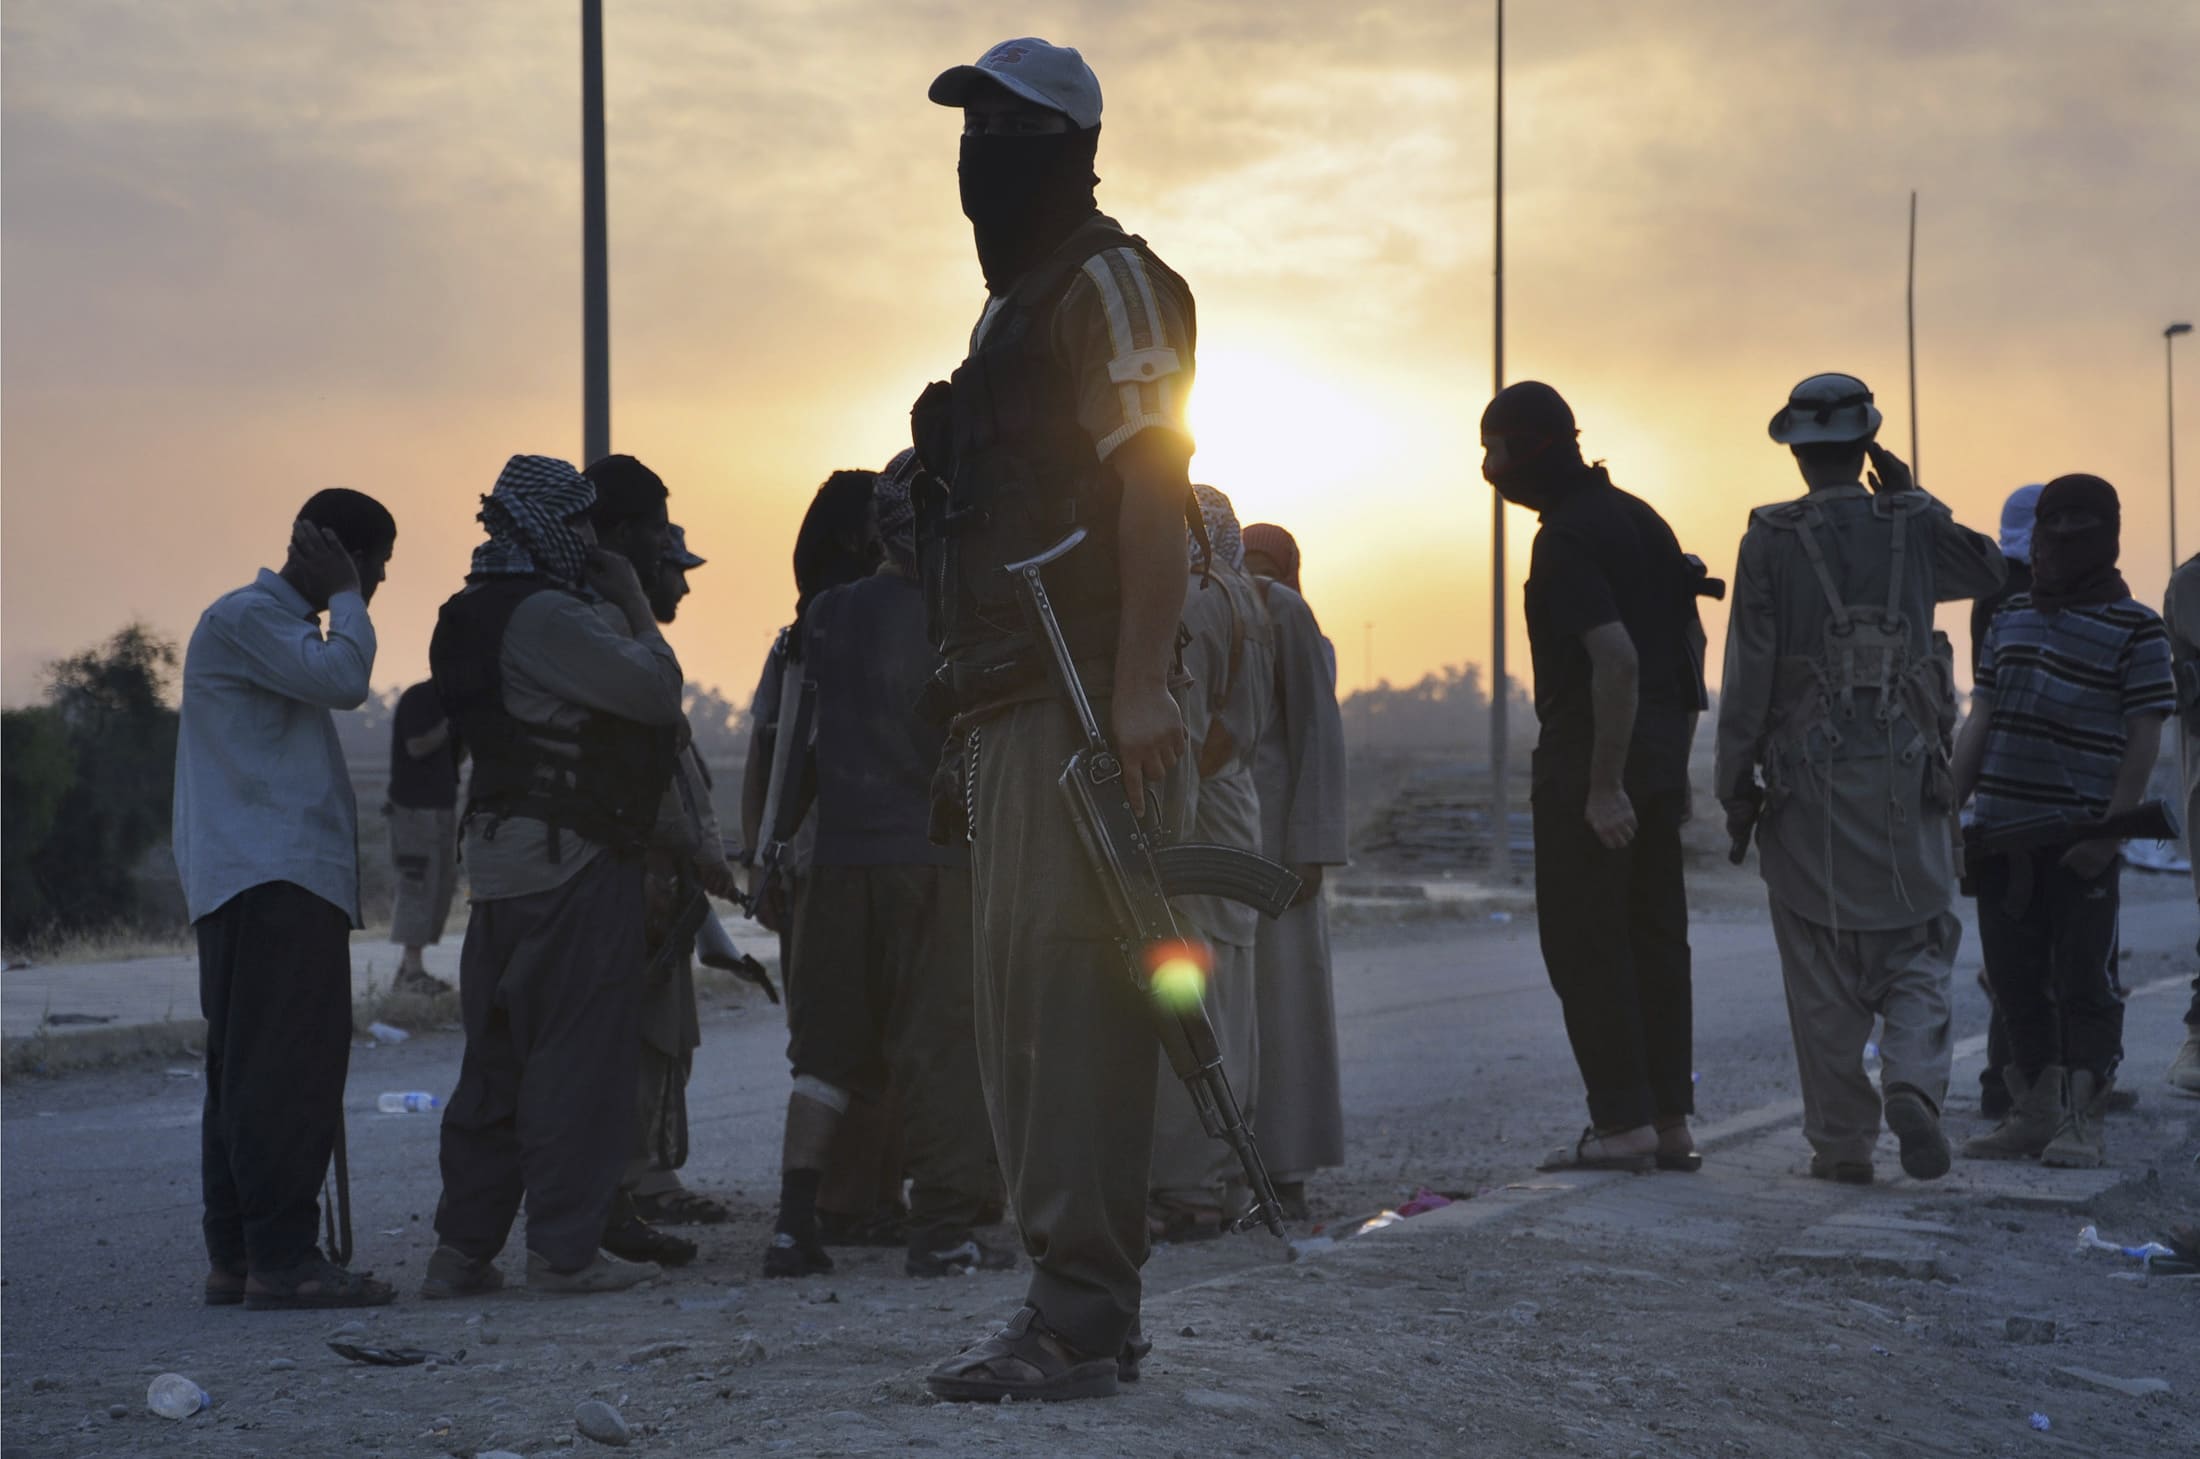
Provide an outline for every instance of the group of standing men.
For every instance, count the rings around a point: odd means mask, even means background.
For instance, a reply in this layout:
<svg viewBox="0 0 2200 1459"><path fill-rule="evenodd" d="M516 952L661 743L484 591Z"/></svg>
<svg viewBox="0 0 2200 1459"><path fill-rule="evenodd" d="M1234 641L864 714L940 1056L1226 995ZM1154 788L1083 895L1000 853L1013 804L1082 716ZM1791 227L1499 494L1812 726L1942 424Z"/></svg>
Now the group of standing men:
<svg viewBox="0 0 2200 1459"><path fill-rule="evenodd" d="M1984 1110L1999 1123L1963 1145L1966 1156L2098 1166L2122 1043L2122 992L2116 975L2120 842L2091 828L2141 807L2168 714L2200 711L2200 616L2187 601L2176 657L2161 618L2133 599L2118 570L2119 502L2107 481L2075 474L2018 493L2003 543L2024 564L2021 591L2002 592L2007 565L1995 540L1960 526L1875 439L1882 418L1862 380L1826 373L1798 383L1768 428L1793 454L1807 493L1751 513L1735 572L1712 778L1738 863L1755 838L1782 969L1815 1178L1869 1184L1883 1120L1913 1179L1945 1175L1953 1154L1942 1120L1952 1053L1950 978L1962 928L1953 908L1962 868L1973 887L1996 1034ZM1690 970L1679 828L1690 811L1686 760L1704 695L1696 597L1721 592L1651 509L1580 458L1571 411L1550 387L1530 381L1503 391L1484 414L1485 475L1501 494L1542 517L1525 595L1542 732L1533 767L1540 941L1586 1087L1591 1124L1545 1166L1693 1171ZM1937 603L1979 598L1973 704L1960 733L1951 644L1932 624ZM2200 979L2186 1041L2169 1075L2177 1088L2200 1088ZM2200 568L2186 566L2187 598L2200 598ZM1865 1065L1877 1024L1878 1083Z"/></svg>
<svg viewBox="0 0 2200 1459"><path fill-rule="evenodd" d="M1120 933L1054 784L1081 741L1001 568L1085 533L1048 585L1132 807L1170 806L1193 830L1291 863L1311 888L1344 853L1333 656L1296 591L1297 547L1279 528L1237 529L1226 499L1188 479L1195 312L1186 283L1094 204L1100 85L1076 52L1024 37L937 77L930 99L963 112L959 186L989 293L963 365L912 411L913 449L863 490L871 564L836 583L802 583L798 623L777 651L780 711L815 693L817 798L806 885L787 907L794 1031L779 1224L766 1270L823 1270L817 1194L846 1110L899 1085L916 1188L910 1271L1001 1265L973 1230L996 1197L1011 1209L1033 1274L1022 1311L929 1377L946 1398L1096 1397L1139 1375L1141 1269L1155 1237L1213 1230L1232 1213L1227 1173L1159 1066L1150 997L1121 973ZM2131 805L2169 697L2161 628L2114 577L2114 494L2093 478L2060 478L2042 494L2034 592L1995 618L1972 727L1954 753L1955 691L1933 604L1992 591L2004 572L1994 543L1957 525L1873 440L1880 417L1861 381L1829 374L1801 383L1772 422L1811 490L1753 515L1736 574L1715 780L1733 834L1758 838L1788 990L1816 1176L1864 1180L1883 1115L1913 1176L1945 1171L1954 813L1976 786L1982 822L2045 805L2082 819ZM473 898L461 985L468 1048L443 1131L444 1188L426 1294L481 1293L524 1199L530 1287L610 1291L655 1269L603 1249L646 1173L672 1169L691 1025L642 1058L644 981L686 976L676 909L734 883L680 719L681 673L644 583L672 551L663 483L629 457L590 466L520 456L482 504L489 536L436 632L435 689L474 765L463 843ZM347 926L358 924L352 802L327 711L363 700L374 647L364 608L396 534L386 512L352 492L309 501L284 570L215 604L192 641L178 770L177 849L199 928L210 1035L206 1124L207 1300L269 1306L386 1302L390 1289L313 1251L313 1193L327 1163L348 1038ZM1589 1093L1591 1124L1556 1163L1693 1170L1688 944L1680 849L1688 745L1705 704L1697 597L1716 588L1655 513L1581 458L1571 410L1548 386L1516 385L1484 416L1485 473L1501 493L1543 515L1527 596L1542 738L1533 769L1541 939ZM1274 925L1222 905L1183 908L1216 955L1206 998L1283 1187L1340 1157L1322 903L1310 896ZM1991 960L2029 1146L2080 1148L2101 1081L2070 1017L2079 924L2115 848L2059 852L2012 931L2050 950ZM1874 1016L1885 1019L1883 1091L1862 1066ZM922 679L935 683L933 731L903 702ZM636 1213L628 1250L663 1249Z"/></svg>
<svg viewBox="0 0 2200 1459"><path fill-rule="evenodd" d="M1118 928L1053 785L1076 741L1000 569L1082 528L1087 541L1052 587L1075 657L1105 721L1131 806L1295 867L1305 891L1284 917L1257 927L1232 904L1185 901L1179 912L1215 951L1206 997L1287 1202L1343 1151L1321 870L1344 862L1343 747L1332 651L1298 592L1298 546L1281 527L1239 528L1226 497L1187 478L1195 322L1189 288L1093 204L1100 87L1076 51L1021 38L938 77L930 97L964 113L960 190L991 296L955 380L928 388L912 417L913 449L861 485L858 511L811 515L795 555L801 602L758 697L758 720L786 726L794 695L814 704L807 845L787 847L744 786L744 838L794 894L753 901L787 936L792 1068L774 1274L823 1270L817 1191L848 1108L898 1098L905 1146L886 1188L912 1174L908 1270L924 1275L1011 1263L974 1232L1006 1204L1033 1270L1027 1307L1001 1331L940 1366L930 1381L948 1398L1090 1397L1138 1375L1139 1274L1154 1238L1216 1231L1246 1199L1158 1060L1150 997L1123 974ZM573 1293L624 1289L693 1250L642 1219L666 1208L685 1141L680 1096L694 1042L686 909L736 886L681 716L681 668L664 636L685 555L658 476L628 456L591 464L516 455L480 508L487 536L434 635L432 707L400 716L395 749L435 771L424 805L404 786L392 806L437 812L462 750L473 764L459 831L472 902L460 975L466 1054L441 1130L443 1187L423 1296L452 1297L498 1289L497 1258L524 1203L529 1287ZM206 1132L208 1300L260 1307L372 1305L394 1294L313 1248L314 1200L339 1121L349 1028L348 928L358 925L355 808L328 710L363 702L375 647L364 609L396 533L372 499L336 491L307 504L286 567L210 609L187 661L176 844L199 930L210 1035ZM422 987L447 875L416 847L445 824L405 814L392 832L402 871L407 982Z"/></svg>

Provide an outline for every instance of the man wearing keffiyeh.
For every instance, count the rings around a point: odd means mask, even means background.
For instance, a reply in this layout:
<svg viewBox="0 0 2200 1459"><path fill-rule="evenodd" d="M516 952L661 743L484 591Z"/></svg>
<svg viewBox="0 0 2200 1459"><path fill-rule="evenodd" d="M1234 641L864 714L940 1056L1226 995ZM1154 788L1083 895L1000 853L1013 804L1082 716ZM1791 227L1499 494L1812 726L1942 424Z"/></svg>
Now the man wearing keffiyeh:
<svg viewBox="0 0 2200 1459"><path fill-rule="evenodd" d="M490 539L477 550L466 588L443 605L430 653L435 687L475 760L462 827L473 904L460 965L466 1053L440 1132L443 1188L422 1296L445 1299L496 1290L504 1281L495 1263L525 1197L529 1288L580 1293L623 1289L657 1274L656 1266L619 1260L598 1248L633 1137L644 942L643 847L673 774L684 678L628 557L596 548L586 518L598 488L565 462L542 456L511 457L480 512Z"/></svg>

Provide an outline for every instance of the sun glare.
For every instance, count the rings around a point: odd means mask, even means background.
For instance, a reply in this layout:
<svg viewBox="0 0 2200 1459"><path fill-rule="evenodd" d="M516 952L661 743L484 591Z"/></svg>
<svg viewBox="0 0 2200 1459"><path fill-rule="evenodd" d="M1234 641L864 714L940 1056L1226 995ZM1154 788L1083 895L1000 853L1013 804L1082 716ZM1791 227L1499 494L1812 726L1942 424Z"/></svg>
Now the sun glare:
<svg viewBox="0 0 2200 1459"><path fill-rule="evenodd" d="M1303 516L1333 502L1339 488L1393 474L1412 453L1426 426L1281 352L1243 348L1202 349L1189 414L1198 448L1193 476L1258 504L1258 516Z"/></svg>

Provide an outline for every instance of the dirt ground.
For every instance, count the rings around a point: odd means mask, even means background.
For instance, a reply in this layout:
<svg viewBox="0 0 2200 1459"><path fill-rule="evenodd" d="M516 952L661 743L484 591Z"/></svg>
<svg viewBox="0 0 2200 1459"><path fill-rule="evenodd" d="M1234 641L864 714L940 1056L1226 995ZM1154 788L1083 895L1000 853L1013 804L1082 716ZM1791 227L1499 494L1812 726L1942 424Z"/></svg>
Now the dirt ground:
<svg viewBox="0 0 2200 1459"><path fill-rule="evenodd" d="M2136 1262L2076 1248L2082 1225L2131 1244L2200 1218L2200 1105L2160 1087L2190 971L2190 902L2132 917L2130 1060L2142 1104L2110 1127L2114 1170L2057 1179L2032 1167L1960 1165L1949 1181L1840 1188L1805 1179L1769 939L1738 898L1699 928L1699 1058L1707 1072L1702 1175L1535 1176L1542 1132L1562 1130L1579 1096L1527 930L1511 925L1351 929L1339 951L1353 1162L1315 1187L1317 1225L1335 1234L1426 1182L1473 1197L1293 1262L1266 1236L1156 1251L1144 1323L1157 1344L1143 1379L1114 1402L974 1408L933 1403L921 1383L926 1368L1015 1310L1022 1273L918 1283L901 1276L899 1251L842 1249L832 1277L780 1283L752 1275L771 1223L766 1176L784 1075L767 1067L781 1033L761 1005L714 1007L705 1045L739 1068L698 1077L698 1134L728 1151L710 1184L737 1207L734 1225L699 1229L703 1259L634 1294L564 1301L514 1292L448 1307L414 1298L434 1195L431 1122L368 1115L376 1088L440 1086L458 1055L448 1034L355 1053L351 1101L362 1258L401 1286L400 1305L367 1314L260 1314L194 1307L197 1087L187 1071L139 1069L8 1088L0 1446L8 1456L538 1456L598 1448L575 1433L574 1405L594 1397L618 1408L640 1453L1091 1455L1135 1459L1230 1455L1562 1454L1592 1456L2193 1455L2200 1421L2200 1279L2141 1276ZM211 1391L212 1409L179 1424L146 1413L146 1384L174 1369ZM324 1342L352 1322L352 1341L420 1346L445 1360L401 1369L348 1364ZM2167 1393L2129 1397L2061 1369L2165 1381ZM1975 1057L1958 1064L1955 1134L1973 1129ZM2052 1342L2011 1341L2009 1317L2050 1318ZM1961 1036L1980 1028L1974 993L1959 1001ZM1399 1081L1401 1063L1426 1074L1425 1093Z"/></svg>

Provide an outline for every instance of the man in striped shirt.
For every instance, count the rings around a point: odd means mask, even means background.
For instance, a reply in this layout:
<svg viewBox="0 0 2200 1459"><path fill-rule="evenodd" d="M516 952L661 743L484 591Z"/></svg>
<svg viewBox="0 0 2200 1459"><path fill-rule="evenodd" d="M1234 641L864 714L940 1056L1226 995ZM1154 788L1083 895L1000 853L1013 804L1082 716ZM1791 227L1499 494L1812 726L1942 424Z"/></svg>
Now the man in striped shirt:
<svg viewBox="0 0 2200 1459"><path fill-rule="evenodd" d="M2133 599L2116 567L2120 510L2114 488L2096 476L2072 475L2051 481L2040 496L2033 543L2033 587L2010 600L1991 622L1978 666L1974 709L1959 741L1954 766L1959 797L1974 794L1974 824L1986 832L2051 815L2082 822L2137 807L2156 762L2164 720L2176 707L2169 641L2159 616ZM1996 1003L2008 1025L2012 1056L2006 1074L2014 1105L1994 1130L1967 1143L1964 1153L1985 1158L2040 1158L2048 1165L2092 1167L2104 1159L2097 1118L2121 1054L2122 1006L2115 986L2120 856L2114 840L1993 857L1975 871L1980 935Z"/></svg>

